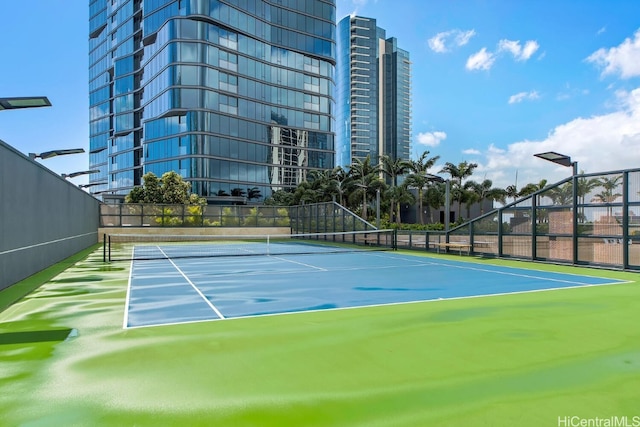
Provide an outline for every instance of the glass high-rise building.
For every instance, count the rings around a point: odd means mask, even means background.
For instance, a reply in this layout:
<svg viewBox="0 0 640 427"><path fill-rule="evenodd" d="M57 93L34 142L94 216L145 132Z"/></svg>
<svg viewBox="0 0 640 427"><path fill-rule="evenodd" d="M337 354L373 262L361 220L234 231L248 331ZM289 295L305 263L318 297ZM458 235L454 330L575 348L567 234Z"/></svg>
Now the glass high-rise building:
<svg viewBox="0 0 640 427"><path fill-rule="evenodd" d="M388 155L393 158L410 159L411 131L411 65L408 51L398 48L396 38L386 38L385 30L377 26L375 19L356 16L347 16L338 23L336 80L336 165L349 166L355 158L363 159L368 155L375 164L381 155Z"/></svg>
<svg viewBox="0 0 640 427"><path fill-rule="evenodd" d="M192 192L214 200L227 195L259 194L264 198L276 190L294 188L313 169L333 168L334 164L333 84L335 61L335 0L90 0L89 71L90 115L90 167L101 171L90 176L91 192L105 195L126 195L133 187L141 184L144 173L152 172L159 177L165 172L176 171L192 184Z"/></svg>

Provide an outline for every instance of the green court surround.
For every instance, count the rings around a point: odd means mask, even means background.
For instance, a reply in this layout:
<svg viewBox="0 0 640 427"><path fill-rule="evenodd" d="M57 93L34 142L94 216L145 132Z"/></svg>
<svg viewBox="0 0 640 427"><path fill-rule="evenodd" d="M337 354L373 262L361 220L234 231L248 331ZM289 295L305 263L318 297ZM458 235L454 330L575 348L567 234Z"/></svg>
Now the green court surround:
<svg viewBox="0 0 640 427"><path fill-rule="evenodd" d="M627 416L630 423L640 415L640 290L635 273L509 261L467 258L470 262L491 263L624 279L633 283L511 295L261 317L123 330L122 325L129 263L103 264L100 248L63 271L59 265L0 293L0 327L0 425L13 426L426 426L558 426L559 417L577 416L583 419Z"/></svg>

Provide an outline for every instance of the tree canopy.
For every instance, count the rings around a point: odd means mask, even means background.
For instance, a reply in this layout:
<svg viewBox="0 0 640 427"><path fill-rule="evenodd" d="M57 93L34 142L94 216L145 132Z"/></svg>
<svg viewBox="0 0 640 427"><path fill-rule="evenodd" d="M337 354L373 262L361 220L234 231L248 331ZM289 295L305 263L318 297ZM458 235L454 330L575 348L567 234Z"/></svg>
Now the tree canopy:
<svg viewBox="0 0 640 427"><path fill-rule="evenodd" d="M174 171L164 173L160 179L152 172L146 173L143 177L143 186L133 188L125 198L125 203L146 203L169 204L189 204L206 205L206 199L190 193L191 184Z"/></svg>

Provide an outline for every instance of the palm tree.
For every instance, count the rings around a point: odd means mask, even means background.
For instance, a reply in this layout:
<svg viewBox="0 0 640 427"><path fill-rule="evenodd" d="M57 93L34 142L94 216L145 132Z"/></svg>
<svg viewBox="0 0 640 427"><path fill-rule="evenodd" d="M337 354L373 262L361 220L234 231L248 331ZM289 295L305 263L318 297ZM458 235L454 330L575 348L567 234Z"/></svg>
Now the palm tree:
<svg viewBox="0 0 640 427"><path fill-rule="evenodd" d="M315 193L315 202L324 202L332 200L335 194L334 183L331 176L332 170L318 170L311 170L308 175L308 181L310 185L309 189Z"/></svg>
<svg viewBox="0 0 640 427"><path fill-rule="evenodd" d="M340 166L336 166L331 173L331 179L333 183L333 187L338 197L338 201L341 205L345 206L345 198L349 185L351 178L350 174L346 171Z"/></svg>
<svg viewBox="0 0 640 427"><path fill-rule="evenodd" d="M571 182L567 182L561 186L557 186L549 189L546 195L552 199L554 205L567 205L571 203L573 199L573 186Z"/></svg>
<svg viewBox="0 0 640 427"><path fill-rule="evenodd" d="M602 178L599 180L599 186L603 188L602 192L595 195L593 200L602 203L613 203L617 198L623 195L620 193L614 192L620 184L619 182L622 178L622 175L620 175L610 178ZM607 216L612 217L612 207L607 205Z"/></svg>
<svg viewBox="0 0 640 427"><path fill-rule="evenodd" d="M484 200L490 200L492 203L498 201L505 204L506 193L504 189L498 188L493 188L491 179L484 179L481 184L474 181L469 181L465 184L465 188L472 191L476 193L480 202L480 215L484 214Z"/></svg>
<svg viewBox="0 0 640 427"><path fill-rule="evenodd" d="M412 204L415 202L415 198L411 192L410 192L406 183L401 184L403 185L387 188L386 194L390 200L391 204L390 209L390 219L393 220L395 212L395 222L400 225L401 221L401 204L404 203Z"/></svg>
<svg viewBox="0 0 640 427"><path fill-rule="evenodd" d="M395 159L388 155L380 156L380 166L381 172L385 175L390 178L390 185L393 187L397 186L397 177L404 174L411 169L412 165L410 161L402 159Z"/></svg>
<svg viewBox="0 0 640 427"><path fill-rule="evenodd" d="M409 161L401 159L395 159L388 155L380 156L380 169L383 175L386 175L389 179L392 190L397 187L397 177L406 173L410 169L411 165ZM395 197L402 193L395 191L388 191L385 195L389 197L390 207L390 217L392 220L397 200Z"/></svg>
<svg viewBox="0 0 640 427"><path fill-rule="evenodd" d="M410 166L409 168L412 172L407 178L405 182L409 185L417 188L418 202L418 214L416 217L420 219L420 224L424 224L423 209L423 190L428 181L426 175L428 174L428 170L435 165L440 156L429 157L430 152L426 149L417 160L410 162Z"/></svg>
<svg viewBox="0 0 640 427"><path fill-rule="evenodd" d="M361 198L362 202L362 218L366 220L367 218L367 209L369 193L370 191L380 187L379 172L379 165L372 165L369 155L363 160L356 158L354 159L350 167L349 172L352 178L353 186L357 188L352 193L350 197L355 198Z"/></svg>
<svg viewBox="0 0 640 427"><path fill-rule="evenodd" d="M518 195L520 197L525 197L534 193L539 190L538 185L536 184L531 183L527 184L519 190Z"/></svg>
<svg viewBox="0 0 640 427"><path fill-rule="evenodd" d="M582 223L585 220L584 207L586 195L596 188L600 186L600 181L595 178L588 179L584 176L584 172L581 172L580 177L576 179L577 185L577 195L579 199L580 209L579 217Z"/></svg>
<svg viewBox="0 0 640 427"><path fill-rule="evenodd" d="M514 203L516 201L519 194L519 192L516 186L514 185L510 185L506 187L505 192L505 196L513 198Z"/></svg>
<svg viewBox="0 0 640 427"><path fill-rule="evenodd" d="M441 169L440 173L448 173L451 177L451 191L452 199L458 201L458 214L460 211L460 207L463 196L463 180L464 180L472 175L474 170L478 167L478 163L471 163L464 161L456 165L449 162L445 163L445 166Z"/></svg>
<svg viewBox="0 0 640 427"><path fill-rule="evenodd" d="M293 194L293 204L297 205L307 203L314 203L318 201L318 193L314 187L313 184L307 181L303 181L298 185Z"/></svg>
<svg viewBox="0 0 640 427"><path fill-rule="evenodd" d="M433 211L441 208L446 202L446 183L440 183L428 187L424 195L425 196L425 200L430 209L429 211L430 215L430 222L433 223L434 222L433 215ZM445 214L448 215L448 213Z"/></svg>
<svg viewBox="0 0 640 427"><path fill-rule="evenodd" d="M262 197L260 189L257 187L252 187L247 189L247 199L249 200L256 199L256 200L261 198Z"/></svg>
<svg viewBox="0 0 640 427"><path fill-rule="evenodd" d="M420 220L420 224L424 224L423 209L423 191L428 181L427 177L423 175L416 173L411 173L406 179L404 183L409 186L416 188L418 203L416 207L416 218Z"/></svg>
<svg viewBox="0 0 640 427"><path fill-rule="evenodd" d="M586 195L596 188L602 185L599 179L595 178L588 179L583 176L585 172L581 172L581 176L577 180L577 192L580 199L580 203L584 204Z"/></svg>
<svg viewBox="0 0 640 427"><path fill-rule="evenodd" d="M433 167L440 158L440 156L436 156L429 158L430 151L426 150L420 156L417 160L410 162L410 170L414 173L423 175L427 174L429 169Z"/></svg>
<svg viewBox="0 0 640 427"><path fill-rule="evenodd" d="M476 183L472 181L467 181L463 186L462 190L461 201L465 203L466 209L466 219L470 218L471 214L470 215L471 206L476 203L482 201L482 200L474 185Z"/></svg>
<svg viewBox="0 0 640 427"><path fill-rule="evenodd" d="M231 189L231 196L242 197L243 197L247 194L246 193L243 188L235 188Z"/></svg>

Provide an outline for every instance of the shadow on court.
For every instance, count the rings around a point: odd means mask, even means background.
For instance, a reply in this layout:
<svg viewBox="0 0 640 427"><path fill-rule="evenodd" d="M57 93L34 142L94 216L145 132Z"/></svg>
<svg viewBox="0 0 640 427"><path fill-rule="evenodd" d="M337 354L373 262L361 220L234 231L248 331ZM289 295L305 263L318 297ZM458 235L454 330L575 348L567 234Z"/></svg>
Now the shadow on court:
<svg viewBox="0 0 640 427"><path fill-rule="evenodd" d="M44 342L57 342L65 340L76 333L75 329L68 329L44 330L10 332L0 333L0 345L22 344Z"/></svg>

